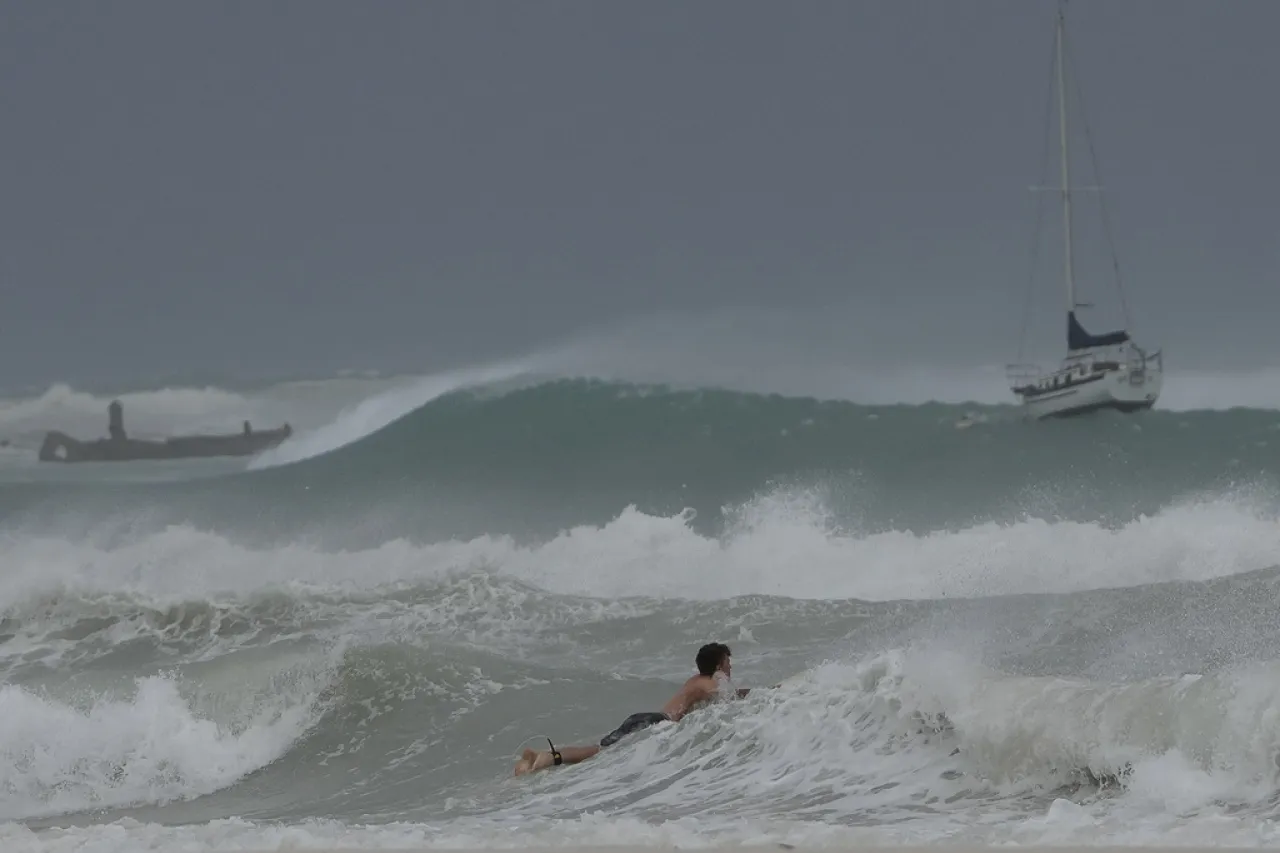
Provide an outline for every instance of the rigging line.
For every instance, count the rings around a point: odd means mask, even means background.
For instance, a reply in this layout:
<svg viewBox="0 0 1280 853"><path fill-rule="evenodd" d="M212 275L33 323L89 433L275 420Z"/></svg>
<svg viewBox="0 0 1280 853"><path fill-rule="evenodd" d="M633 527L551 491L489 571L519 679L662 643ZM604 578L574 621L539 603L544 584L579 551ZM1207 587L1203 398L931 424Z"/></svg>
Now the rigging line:
<svg viewBox="0 0 1280 853"><path fill-rule="evenodd" d="M1120 300L1125 329L1132 332L1132 322L1121 275L1119 260L1105 197L1104 189L1098 192L1099 207L1104 230L1111 255L1113 271L1115 275L1117 292ZM1084 104L1082 86L1075 87L1075 96L1079 106L1079 110L1096 182L1101 187L1105 187L1101 174L1092 134ZM1074 75L1076 66L1072 56L1069 42L1064 38L1064 58Z"/></svg>
<svg viewBox="0 0 1280 853"><path fill-rule="evenodd" d="M1030 269L1024 304L1022 328L1018 351L1018 363L1023 362L1028 336L1035 289L1034 284L1036 266L1039 254L1039 236L1044 215L1045 202L1042 194L1037 192L1036 217L1032 232L1030 256ZM1054 72L1056 67L1056 55L1054 50L1050 50L1048 99L1045 107L1043 152L1039 184L1045 186L1050 164L1050 145L1052 130Z"/></svg>

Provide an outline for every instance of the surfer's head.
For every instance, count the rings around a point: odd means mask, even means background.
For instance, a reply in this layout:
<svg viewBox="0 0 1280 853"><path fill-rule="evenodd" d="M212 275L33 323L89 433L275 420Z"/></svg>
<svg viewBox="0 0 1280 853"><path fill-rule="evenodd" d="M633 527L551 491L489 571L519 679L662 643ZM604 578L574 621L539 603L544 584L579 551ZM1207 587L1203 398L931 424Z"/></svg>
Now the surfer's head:
<svg viewBox="0 0 1280 853"><path fill-rule="evenodd" d="M699 673L704 676L711 677L718 671L722 671L727 675L731 675L731 651L727 645L713 642L702 646L696 655L695 662Z"/></svg>

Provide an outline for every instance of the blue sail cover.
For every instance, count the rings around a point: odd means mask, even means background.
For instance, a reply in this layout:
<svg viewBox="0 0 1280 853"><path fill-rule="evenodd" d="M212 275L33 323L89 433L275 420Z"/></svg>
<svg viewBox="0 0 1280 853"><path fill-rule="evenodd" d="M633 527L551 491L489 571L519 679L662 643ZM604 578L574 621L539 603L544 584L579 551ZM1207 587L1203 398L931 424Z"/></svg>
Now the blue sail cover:
<svg viewBox="0 0 1280 853"><path fill-rule="evenodd" d="M1124 330L1110 332L1099 335L1093 335L1086 331L1076 318L1074 311L1068 311L1068 350L1073 351L1096 347L1116 346L1128 342L1130 338L1129 334Z"/></svg>

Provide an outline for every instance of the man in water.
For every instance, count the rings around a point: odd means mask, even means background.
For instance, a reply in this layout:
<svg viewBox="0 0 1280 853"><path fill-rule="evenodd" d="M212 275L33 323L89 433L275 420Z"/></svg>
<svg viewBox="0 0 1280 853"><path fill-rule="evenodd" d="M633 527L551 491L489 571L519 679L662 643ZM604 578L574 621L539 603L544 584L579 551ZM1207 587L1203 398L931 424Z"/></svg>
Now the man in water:
<svg viewBox="0 0 1280 853"><path fill-rule="evenodd" d="M698 673L688 679L659 712L644 712L633 714L600 741L599 745L575 746L539 751L527 747L513 770L516 776L563 764L575 764L594 756L604 747L611 746L627 735L665 721L678 721L687 713L712 701L719 695L719 685L716 680L717 673L723 673L726 678L731 677L731 651L727 645L713 642L700 647L695 659ZM749 694L751 688L739 688L734 691L735 697L742 698Z"/></svg>

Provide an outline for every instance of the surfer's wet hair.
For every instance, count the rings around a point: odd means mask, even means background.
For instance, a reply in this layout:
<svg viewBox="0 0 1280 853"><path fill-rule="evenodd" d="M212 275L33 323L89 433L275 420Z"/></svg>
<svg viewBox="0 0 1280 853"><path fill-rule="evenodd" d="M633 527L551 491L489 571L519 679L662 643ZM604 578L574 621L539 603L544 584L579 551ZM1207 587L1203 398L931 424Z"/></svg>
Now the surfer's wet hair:
<svg viewBox="0 0 1280 853"><path fill-rule="evenodd" d="M727 645L713 642L700 647L695 659L696 666L700 674L708 677L713 676L717 669L726 658L731 657L731 651Z"/></svg>

